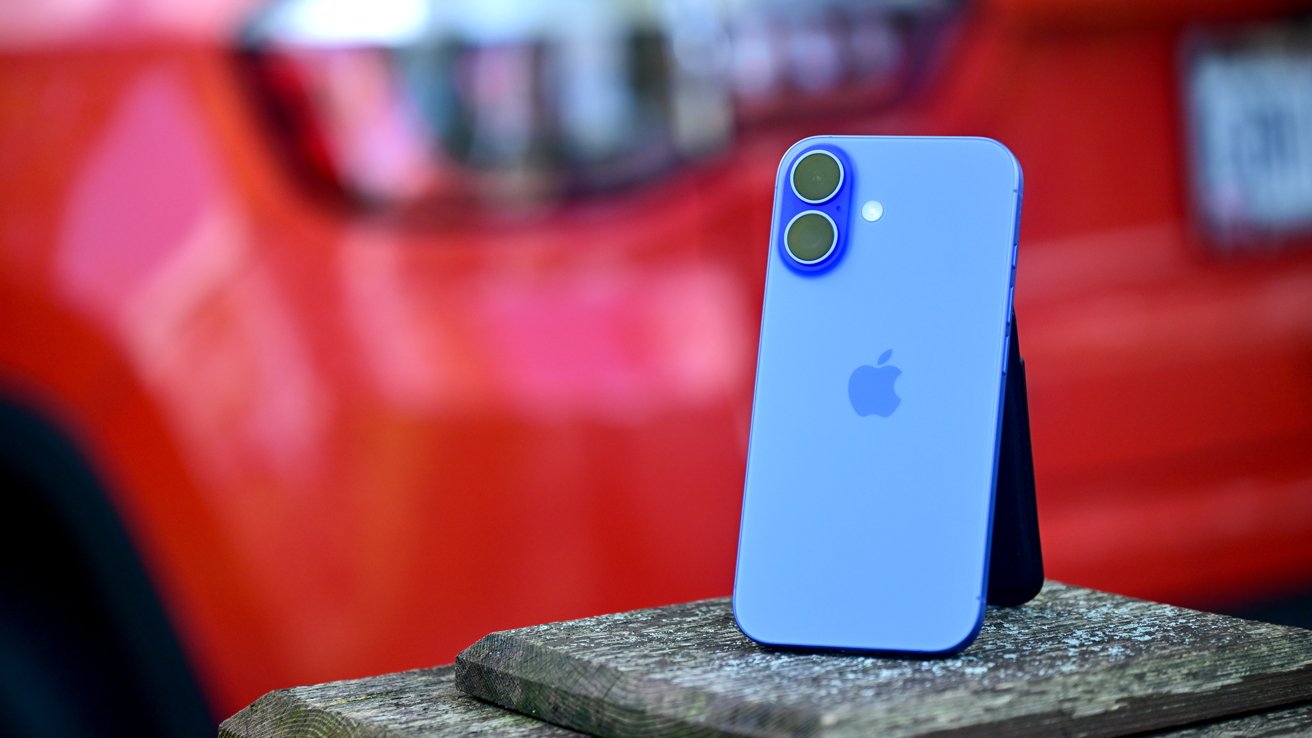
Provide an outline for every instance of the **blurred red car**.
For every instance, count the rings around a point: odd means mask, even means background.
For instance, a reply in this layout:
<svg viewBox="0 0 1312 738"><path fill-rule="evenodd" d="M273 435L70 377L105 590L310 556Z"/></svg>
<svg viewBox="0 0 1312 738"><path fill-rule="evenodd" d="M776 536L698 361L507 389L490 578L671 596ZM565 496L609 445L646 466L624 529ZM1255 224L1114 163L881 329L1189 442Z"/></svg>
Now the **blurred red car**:
<svg viewBox="0 0 1312 738"><path fill-rule="evenodd" d="M0 31L0 476L5 480L7 570L0 591L0 707L35 734L147 719L156 734L201 731L269 689L445 662L488 630L728 593L731 582L773 170L788 143L811 133L976 134L1002 139L1023 161L1027 183L1017 302L1027 361L1041 521L1050 577L1176 603L1231 608L1312 591L1312 199L1308 74L1312 36L1287 2L1039 2L786 5L769 1L697 12L672 3L584 3L567 21L513 13L505 3L394 2L362 15L343 2L215 3L182 13L151 2L35 3L19 3Z"/></svg>

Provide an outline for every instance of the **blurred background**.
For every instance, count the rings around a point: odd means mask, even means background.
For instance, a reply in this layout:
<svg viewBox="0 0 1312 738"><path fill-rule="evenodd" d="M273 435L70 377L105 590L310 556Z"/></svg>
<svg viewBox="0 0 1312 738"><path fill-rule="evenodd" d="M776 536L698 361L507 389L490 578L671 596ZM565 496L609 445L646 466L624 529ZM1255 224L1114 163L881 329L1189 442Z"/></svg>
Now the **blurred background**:
<svg viewBox="0 0 1312 738"><path fill-rule="evenodd" d="M1018 154L1027 178L1016 297L1028 378L1044 557L1050 578L1161 601L1312 626L1312 18L1305 3L1258 0L819 0L373 0L8 0L0 28L0 572L0 721L20 734L200 734L269 689L442 663L489 630L727 594L731 586L775 166L791 142L812 134L962 134L995 136Z"/></svg>

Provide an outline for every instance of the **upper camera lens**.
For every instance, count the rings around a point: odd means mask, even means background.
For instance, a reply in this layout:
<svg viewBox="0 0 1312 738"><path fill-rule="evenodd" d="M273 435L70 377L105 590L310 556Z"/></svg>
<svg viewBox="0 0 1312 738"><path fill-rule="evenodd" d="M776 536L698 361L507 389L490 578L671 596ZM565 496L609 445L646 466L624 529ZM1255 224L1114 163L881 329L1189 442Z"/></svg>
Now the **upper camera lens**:
<svg viewBox="0 0 1312 738"><path fill-rule="evenodd" d="M809 265L822 261L833 251L837 243L837 231L834 223L829 216L819 211L813 210L801 213L792 219L785 230L784 240L789 255L798 262Z"/></svg>
<svg viewBox="0 0 1312 738"><path fill-rule="evenodd" d="M827 151L817 150L803 155L793 166L791 178L792 188L799 198L809 203L819 203L829 199L837 192L843 182L843 169L837 158Z"/></svg>

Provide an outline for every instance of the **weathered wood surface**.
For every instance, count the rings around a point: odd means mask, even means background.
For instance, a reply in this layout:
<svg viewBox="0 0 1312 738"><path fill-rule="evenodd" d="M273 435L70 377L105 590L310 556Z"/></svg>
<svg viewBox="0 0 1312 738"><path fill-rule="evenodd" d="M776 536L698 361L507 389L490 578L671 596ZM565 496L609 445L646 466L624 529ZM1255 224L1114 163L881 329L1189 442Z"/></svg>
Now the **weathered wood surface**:
<svg viewBox="0 0 1312 738"><path fill-rule="evenodd" d="M1312 703L1294 707L1223 719L1193 726L1148 734L1154 736L1168 736L1172 738L1274 738L1278 736L1312 736Z"/></svg>
<svg viewBox="0 0 1312 738"><path fill-rule="evenodd" d="M420 736L439 738L462 736L495 736L509 738L579 738L577 732L532 719L474 699L455 689L451 665L368 678L272 691L221 724L219 731L220 738L258 738L298 736Z"/></svg>
<svg viewBox="0 0 1312 738"><path fill-rule="evenodd" d="M365 736L407 738L468 735L505 736L509 738L561 738L584 735L495 707L467 696L452 687L452 666L436 668L271 692L221 725L220 736L247 738L270 736ZM1151 734L1176 738L1267 738L1312 735L1312 703L1300 706L1235 717Z"/></svg>
<svg viewBox="0 0 1312 738"><path fill-rule="evenodd" d="M1030 605L1010 610L990 608L980 638L960 656L929 660L771 651L751 642L737 630L726 598L492 633L457 657L457 684L467 692L521 712L602 736L698 735L773 736L853 736L945 733L1113 735L1175 726L1312 700L1312 631L1260 623L1146 602L1050 582Z"/></svg>

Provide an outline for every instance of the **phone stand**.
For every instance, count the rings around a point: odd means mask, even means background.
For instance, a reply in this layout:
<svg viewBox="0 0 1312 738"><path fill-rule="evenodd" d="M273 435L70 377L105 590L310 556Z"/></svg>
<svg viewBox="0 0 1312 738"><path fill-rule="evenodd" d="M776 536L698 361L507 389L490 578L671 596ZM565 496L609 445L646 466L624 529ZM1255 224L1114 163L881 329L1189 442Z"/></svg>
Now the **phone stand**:
<svg viewBox="0 0 1312 738"><path fill-rule="evenodd" d="M1008 363L1006 374L1002 434L998 461L987 595L988 604L1008 607L1022 605L1037 595L1043 585L1044 575L1038 521L1024 362L1021 355L1016 317L1013 309L1011 322Z"/></svg>

